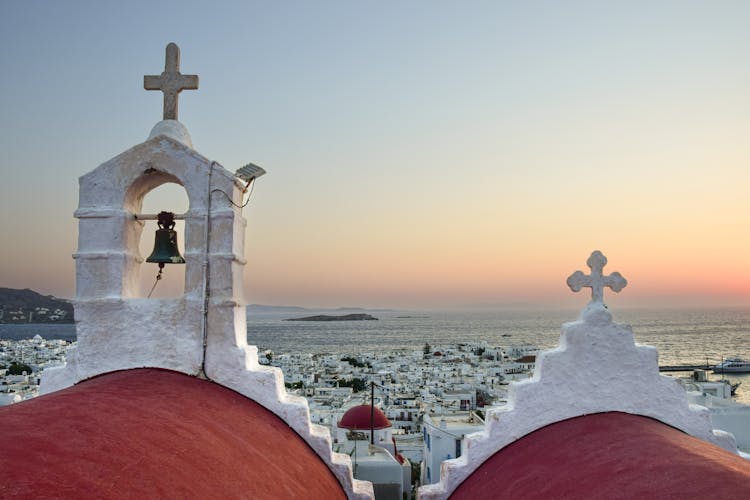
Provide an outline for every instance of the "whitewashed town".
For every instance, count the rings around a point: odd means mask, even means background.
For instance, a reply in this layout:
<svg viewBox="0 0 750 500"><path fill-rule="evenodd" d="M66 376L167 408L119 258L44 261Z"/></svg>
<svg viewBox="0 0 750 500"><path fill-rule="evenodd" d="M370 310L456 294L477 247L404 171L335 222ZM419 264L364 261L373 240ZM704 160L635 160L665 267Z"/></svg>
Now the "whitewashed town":
<svg viewBox="0 0 750 500"><path fill-rule="evenodd" d="M258 356L261 363L282 369L287 392L305 397L309 403L311 422L326 426L332 434L334 451L351 455L355 476L374 481L397 474L403 478L402 491L411 492L415 485L437 483L440 479L440 464L443 460L460 457L464 436L483 430L485 412L490 408L506 405L509 382L525 379L533 375L538 348L529 345L498 347L483 342L435 346L425 344L420 350L348 355L333 353L317 354L277 353L267 350ZM39 395L39 383L44 369L65 364L65 350L73 344L63 340L46 340L38 335L27 340L0 340L0 405L10 405ZM692 402L715 409L719 421L732 427L740 449L750 453L750 407L731 401L733 386L726 381L710 381L705 372L697 369L691 378L678 378Z"/></svg>
<svg viewBox="0 0 750 500"><path fill-rule="evenodd" d="M398 463L392 457L399 457L409 468L407 491L411 491L411 464L427 463L421 483L437 482L440 461L460 456L460 443L464 435L481 430L485 407L505 404L508 382L527 378L533 372L536 348L532 346L516 346L504 349L483 344L460 344L445 346L432 346L425 344L422 349L414 352L370 353L356 357L337 354L277 354L266 351L259 357L262 362L282 369L287 392L305 396L309 404L312 421L330 428L334 441L334 451L350 454L363 467L383 467L383 462ZM64 365L66 348L71 344L63 340L46 340L38 335L31 339L16 341L0 340L0 378L0 405L12 404L38 396L41 373L45 368ZM376 416L375 442L389 449L390 454L368 456L367 443L370 439L370 400L374 393ZM433 446L425 448L425 439L429 439ZM18 374L18 367L26 367Z"/></svg>

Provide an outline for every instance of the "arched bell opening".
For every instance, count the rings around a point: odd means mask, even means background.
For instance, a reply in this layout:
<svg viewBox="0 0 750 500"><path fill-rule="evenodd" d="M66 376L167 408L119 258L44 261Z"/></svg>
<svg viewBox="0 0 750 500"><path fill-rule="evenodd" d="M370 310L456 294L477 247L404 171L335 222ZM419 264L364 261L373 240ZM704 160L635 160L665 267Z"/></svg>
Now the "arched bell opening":
<svg viewBox="0 0 750 500"><path fill-rule="evenodd" d="M130 271L126 279L131 285L131 297L159 299L182 297L185 292L186 264L175 258L174 262L159 258L165 256L165 231L172 232L175 247L170 251L184 259L187 227L184 218L190 207L190 201L185 189L177 178L169 174L156 170L146 173L133 183L127 193L123 207L135 217L128 223L128 246L132 248L136 256L137 263ZM160 229L158 217L159 212L168 212L174 214L173 226ZM146 262L150 257L155 257L157 262Z"/></svg>
<svg viewBox="0 0 750 500"><path fill-rule="evenodd" d="M160 298L175 298L184 295L186 267L184 259L186 226L185 220L180 218L189 211L189 200L183 187L173 183L165 183L147 193L142 203L141 214L151 215L166 211L176 215L172 228L159 228L158 220L151 219L143 220L139 249L142 259L138 290L141 297ZM160 267L158 263L161 258L171 252L175 257L172 263L166 263ZM169 249L170 244L166 239L166 231L171 231L175 237L176 248ZM150 256L154 257L158 262L147 262Z"/></svg>

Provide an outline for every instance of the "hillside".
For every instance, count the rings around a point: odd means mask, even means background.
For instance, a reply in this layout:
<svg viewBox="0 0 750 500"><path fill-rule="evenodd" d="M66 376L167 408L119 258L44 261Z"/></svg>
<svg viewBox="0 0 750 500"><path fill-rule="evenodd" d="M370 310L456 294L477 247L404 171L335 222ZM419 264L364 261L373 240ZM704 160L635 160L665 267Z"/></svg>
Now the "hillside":
<svg viewBox="0 0 750 500"><path fill-rule="evenodd" d="M0 288L0 323L73 323L73 307L70 302L50 295L45 296L29 289Z"/></svg>

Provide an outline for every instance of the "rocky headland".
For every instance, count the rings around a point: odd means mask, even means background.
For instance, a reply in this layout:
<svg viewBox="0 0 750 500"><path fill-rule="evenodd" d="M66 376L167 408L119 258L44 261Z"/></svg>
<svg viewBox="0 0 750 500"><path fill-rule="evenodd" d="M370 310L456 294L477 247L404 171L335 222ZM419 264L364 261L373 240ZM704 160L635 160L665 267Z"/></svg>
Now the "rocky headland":
<svg viewBox="0 0 750 500"><path fill-rule="evenodd" d="M50 295L42 295L30 289L22 289L0 288L0 323L9 323L13 324L24 323L73 323L73 306L69 301L57 298Z"/></svg>

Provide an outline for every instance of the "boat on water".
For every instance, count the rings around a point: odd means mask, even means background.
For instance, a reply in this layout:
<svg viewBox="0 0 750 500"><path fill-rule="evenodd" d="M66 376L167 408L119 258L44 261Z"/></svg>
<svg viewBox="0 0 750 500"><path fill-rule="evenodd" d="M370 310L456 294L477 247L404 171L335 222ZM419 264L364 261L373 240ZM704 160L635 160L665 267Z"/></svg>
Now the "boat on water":
<svg viewBox="0 0 750 500"><path fill-rule="evenodd" d="M747 361L740 358L729 358L718 364L713 367L713 373L750 373L750 361Z"/></svg>

